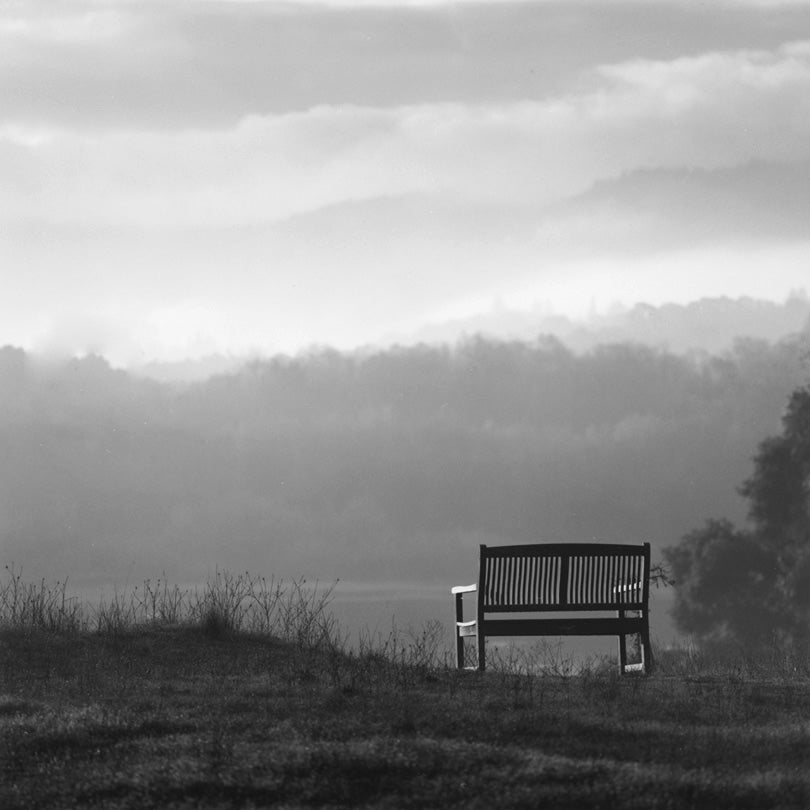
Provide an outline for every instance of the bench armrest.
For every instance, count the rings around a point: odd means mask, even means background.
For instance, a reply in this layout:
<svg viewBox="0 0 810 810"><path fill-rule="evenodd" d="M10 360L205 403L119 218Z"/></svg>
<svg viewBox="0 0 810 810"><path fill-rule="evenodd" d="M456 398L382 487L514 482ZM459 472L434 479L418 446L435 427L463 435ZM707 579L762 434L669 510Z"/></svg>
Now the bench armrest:
<svg viewBox="0 0 810 810"><path fill-rule="evenodd" d="M472 585L460 586L456 586L451 589L451 594L455 595L460 594L473 592L477 591L477 584L470 584Z"/></svg>

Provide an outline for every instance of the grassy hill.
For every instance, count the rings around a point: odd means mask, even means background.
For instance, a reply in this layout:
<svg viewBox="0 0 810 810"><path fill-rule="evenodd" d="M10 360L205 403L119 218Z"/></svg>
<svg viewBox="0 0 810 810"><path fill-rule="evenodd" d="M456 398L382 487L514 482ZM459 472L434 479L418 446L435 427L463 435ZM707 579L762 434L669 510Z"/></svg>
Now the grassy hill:
<svg viewBox="0 0 810 810"><path fill-rule="evenodd" d="M4 808L339 807L803 808L810 805L810 661L776 651L768 660L751 660L740 654L712 658L693 651L657 651L658 668L652 677L619 677L614 662L596 661L572 669L562 651L550 645L498 654L486 674L454 671L430 626L408 637L363 640L352 647L328 615L328 599L300 587L280 588L266 631L248 630L247 614L226 597L245 577L216 580L197 600L172 589L186 600L172 622L157 614L145 620L143 595L95 607L95 625L71 603L59 605L59 589L5 583L0 592L0 805ZM171 603L154 599L153 608Z"/></svg>

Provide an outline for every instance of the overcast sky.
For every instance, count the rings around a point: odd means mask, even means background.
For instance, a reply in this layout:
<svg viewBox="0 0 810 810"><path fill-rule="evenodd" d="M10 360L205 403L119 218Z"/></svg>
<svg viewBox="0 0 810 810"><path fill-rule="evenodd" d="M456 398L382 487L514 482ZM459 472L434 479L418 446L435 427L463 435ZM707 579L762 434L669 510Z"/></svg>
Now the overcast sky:
<svg viewBox="0 0 810 810"><path fill-rule="evenodd" d="M525 2L181 0L0 0L0 341L38 350L103 353L119 364L217 352L290 351L317 343L347 348L410 333L426 324L503 306L579 315L617 303L687 301L707 295L754 295L782 301L792 289L810 286L810 2L723 0Z"/></svg>

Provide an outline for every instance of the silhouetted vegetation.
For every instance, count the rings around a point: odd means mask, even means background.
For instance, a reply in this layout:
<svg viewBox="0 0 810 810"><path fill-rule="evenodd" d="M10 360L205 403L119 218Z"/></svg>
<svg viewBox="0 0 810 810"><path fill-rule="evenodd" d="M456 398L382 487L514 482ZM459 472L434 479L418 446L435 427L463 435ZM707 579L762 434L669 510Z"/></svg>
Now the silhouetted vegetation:
<svg viewBox="0 0 810 810"><path fill-rule="evenodd" d="M731 641L748 647L788 643L806 647L810 639L810 388L806 387L793 391L782 420L782 432L761 442L754 460L754 472L739 489L749 505L749 528L737 529L727 520L713 520L686 536L679 545L666 551L677 586L674 613L678 627L702 640Z"/></svg>

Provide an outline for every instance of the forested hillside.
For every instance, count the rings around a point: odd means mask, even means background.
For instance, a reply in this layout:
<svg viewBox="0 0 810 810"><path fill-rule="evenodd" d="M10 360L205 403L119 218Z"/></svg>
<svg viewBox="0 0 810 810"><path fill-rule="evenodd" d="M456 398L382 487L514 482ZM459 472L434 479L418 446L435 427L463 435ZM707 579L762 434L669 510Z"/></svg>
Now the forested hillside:
<svg viewBox="0 0 810 810"><path fill-rule="evenodd" d="M3 564L13 561L36 576L66 576L92 584L166 573L178 581L196 581L216 566L329 580L454 582L459 576L457 554L472 559L476 543L565 539L650 540L658 551L713 514L744 520L744 505L734 488L747 475L758 441L776 429L789 392L810 378L808 333L775 344L746 340L724 355L677 355L634 344L606 345L578 355L550 337L527 343L475 339L450 347L421 346L349 355L330 351L253 362L234 373L187 386L161 384L114 370L96 356L51 364L12 348L0 350L0 544Z"/></svg>
<svg viewBox="0 0 810 810"><path fill-rule="evenodd" d="M418 334L427 342L451 342L461 334L472 334L528 340L539 334L550 334L564 341L566 345L578 351L589 351L604 343L636 342L679 353L698 349L719 353L730 350L738 337L742 335L774 342L805 328L810 321L810 299L804 290L797 290L780 303L747 297L735 298L726 297L704 298L684 304L669 303L657 306L639 302L630 308L615 305L603 313L592 312L584 322L545 312L541 306L530 310L516 311L501 304L484 313L448 322L435 323L424 327ZM651 173L643 179L645 187L662 183L660 173Z"/></svg>

